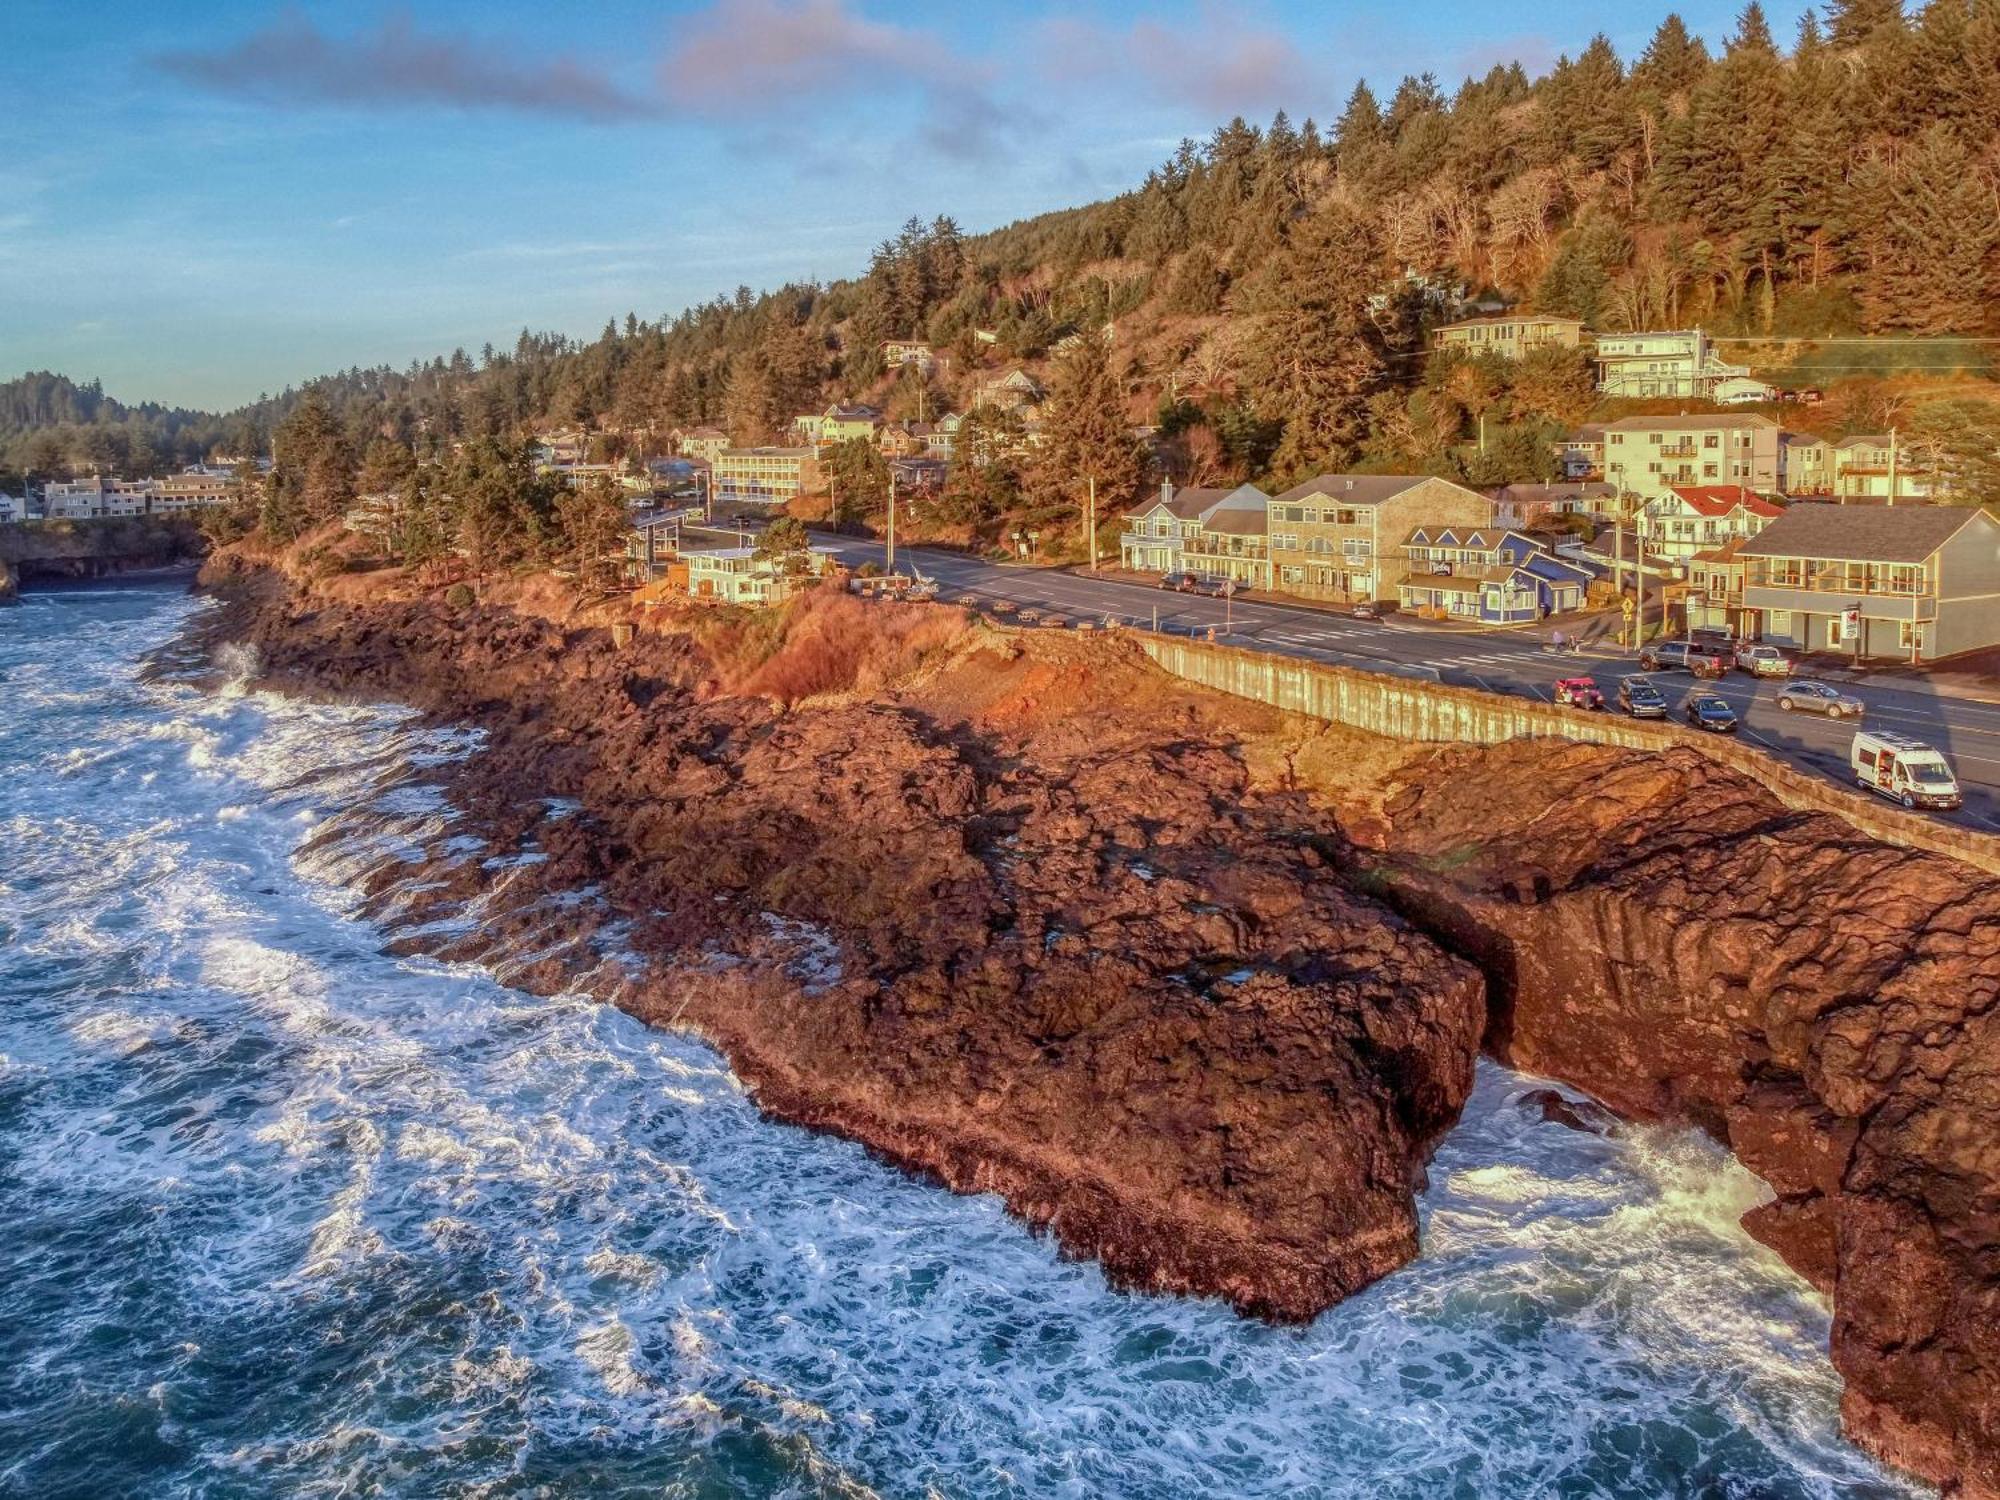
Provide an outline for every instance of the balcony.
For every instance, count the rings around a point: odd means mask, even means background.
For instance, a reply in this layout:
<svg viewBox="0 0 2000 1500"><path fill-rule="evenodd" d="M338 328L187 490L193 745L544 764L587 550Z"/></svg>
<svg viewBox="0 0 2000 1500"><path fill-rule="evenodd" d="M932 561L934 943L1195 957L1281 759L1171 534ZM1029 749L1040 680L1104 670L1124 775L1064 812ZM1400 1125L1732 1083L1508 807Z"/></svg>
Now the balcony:
<svg viewBox="0 0 2000 1500"><path fill-rule="evenodd" d="M1656 451L1661 458L1693 458L1700 452L1698 446L1690 441L1669 445L1662 445Z"/></svg>
<svg viewBox="0 0 2000 1500"><path fill-rule="evenodd" d="M1927 577L1921 572L1895 574L1851 573L1844 570L1824 570L1817 572L1758 572L1745 579L1746 587L1777 589L1827 595L1843 595L1858 599L1879 597L1901 599L1925 596L1934 593Z"/></svg>

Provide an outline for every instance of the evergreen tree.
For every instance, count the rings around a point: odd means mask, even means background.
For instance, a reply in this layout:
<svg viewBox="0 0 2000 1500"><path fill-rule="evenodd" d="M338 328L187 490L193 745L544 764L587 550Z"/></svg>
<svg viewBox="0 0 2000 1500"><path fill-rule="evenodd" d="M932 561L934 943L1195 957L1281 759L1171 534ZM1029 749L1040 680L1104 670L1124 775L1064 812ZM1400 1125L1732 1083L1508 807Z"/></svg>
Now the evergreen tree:
<svg viewBox="0 0 2000 1500"><path fill-rule="evenodd" d="M1144 468L1126 409L1123 385L1114 368L1104 339L1086 336L1064 357L1054 374L1046 409L1039 487L1055 501L1071 503L1083 514L1094 480L1096 512L1100 522L1117 514L1135 494Z"/></svg>
<svg viewBox="0 0 2000 1500"><path fill-rule="evenodd" d="M1366 309L1379 277L1379 255L1370 223L1343 205L1327 203L1294 225L1286 247L1277 260L1270 297L1254 331L1248 360L1250 380L1261 416L1283 424L1283 435L1270 463L1279 476L1297 479L1351 464L1365 437L1368 400L1382 386L1386 371L1381 337Z"/></svg>
<svg viewBox="0 0 2000 1500"><path fill-rule="evenodd" d="M1990 302L1989 258L2000 239L2000 227L1993 218L1991 188L1979 179L1971 151L1947 124L1931 125L1887 177L1885 210L1874 216L1864 242L1873 274L1862 283L1861 302L1872 328L1936 334L1977 330L1985 325Z"/></svg>

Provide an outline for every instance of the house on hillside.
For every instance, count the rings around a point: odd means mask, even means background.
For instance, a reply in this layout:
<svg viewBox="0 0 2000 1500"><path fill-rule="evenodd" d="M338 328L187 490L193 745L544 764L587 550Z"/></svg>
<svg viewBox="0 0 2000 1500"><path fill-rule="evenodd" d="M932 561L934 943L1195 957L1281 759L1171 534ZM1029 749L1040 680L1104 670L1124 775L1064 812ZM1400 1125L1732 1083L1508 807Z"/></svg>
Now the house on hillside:
<svg viewBox="0 0 2000 1500"><path fill-rule="evenodd" d="M1831 494L1844 501L1873 501L1894 504L1931 501L1939 497L1936 475L1914 464L1909 450L1898 442L1895 434L1862 434L1849 436L1832 446Z"/></svg>
<svg viewBox="0 0 2000 1500"><path fill-rule="evenodd" d="M1496 523L1515 527L1528 526L1552 515L1607 516L1616 514L1619 493L1615 486L1601 481L1544 481L1506 484L1485 492L1494 503Z"/></svg>
<svg viewBox="0 0 2000 1500"><path fill-rule="evenodd" d="M1485 526L1493 520L1493 503L1483 495L1452 482L1431 476L1319 475L1273 498L1269 504L1271 561L1276 589L1306 597L1347 602L1395 600L1409 564L1401 545L1415 528L1428 525Z"/></svg>
<svg viewBox="0 0 2000 1500"><path fill-rule="evenodd" d="M1833 491L1833 444L1826 439L1808 434L1785 431L1780 434L1780 461L1778 490L1789 498L1831 495Z"/></svg>
<svg viewBox="0 0 2000 1500"><path fill-rule="evenodd" d="M1514 360L1541 348L1580 348L1585 332L1582 320L1554 315L1534 314L1511 314L1493 317L1477 317L1443 325L1433 332L1433 348L1441 352L1460 352L1473 355L1490 354Z"/></svg>
<svg viewBox="0 0 2000 1500"><path fill-rule="evenodd" d="M929 426L929 430L924 433L924 447L929 456L947 461L953 456L954 448L963 419L959 414L953 413L945 415Z"/></svg>
<svg viewBox="0 0 2000 1500"><path fill-rule="evenodd" d="M891 369L900 369L907 366L915 366L927 374L935 367L937 360L935 353L927 343L916 340L887 340L881 346L884 365Z"/></svg>
<svg viewBox="0 0 2000 1500"><path fill-rule="evenodd" d="M542 466L569 465L585 461L588 445L588 434L576 429L564 429L537 436L531 446L533 461Z"/></svg>
<svg viewBox="0 0 2000 1500"><path fill-rule="evenodd" d="M1683 486L1647 501L1639 513L1636 529L1642 554L1657 560L1684 563L1700 552L1710 550L1733 538L1749 538L1783 513L1784 509L1743 486Z"/></svg>
<svg viewBox="0 0 2000 1500"><path fill-rule="evenodd" d="M857 403L836 403L826 409L819 421L815 440L823 446L856 440L873 441L883 424L883 413L876 407Z"/></svg>
<svg viewBox="0 0 2000 1500"><path fill-rule="evenodd" d="M1576 430L1551 444L1566 480L1591 480L1604 478L1605 445L1604 424L1591 423L1579 426Z"/></svg>
<svg viewBox="0 0 2000 1500"><path fill-rule="evenodd" d="M1398 588L1401 607L1439 616L1492 624L1525 623L1583 607L1592 575L1585 567L1557 557L1538 541L1507 528L1436 526L1414 528L1402 546L1408 569Z"/></svg>
<svg viewBox="0 0 2000 1500"><path fill-rule="evenodd" d="M1774 421L1759 414L1711 414L1627 417L1605 424L1604 480L1645 501L1663 495L1678 486L1746 485L1753 490L1771 494L1779 489L1780 429Z"/></svg>
<svg viewBox="0 0 2000 1500"><path fill-rule="evenodd" d="M1719 383L1749 377L1749 367L1725 363L1715 353L1707 335L1700 329L1599 334L1596 341L1596 358L1599 370L1599 391L1606 395L1628 397L1688 397L1712 399Z"/></svg>
<svg viewBox="0 0 2000 1500"><path fill-rule="evenodd" d="M169 514L227 504L232 499L234 483L232 475L226 471L216 471L203 466L194 466L180 473L154 481L149 508L154 514Z"/></svg>
<svg viewBox="0 0 2000 1500"><path fill-rule="evenodd" d="M719 454L731 446L729 436L719 429L707 425L684 429L676 429L669 435L676 452L683 457L712 464Z"/></svg>
<svg viewBox="0 0 2000 1500"><path fill-rule="evenodd" d="M1797 504L1741 545L1744 635L1775 644L1902 661L1928 660L2000 645L2000 522L1978 507L1850 505ZM1844 626L1850 610L1859 628L1851 636Z"/></svg>
<svg viewBox="0 0 2000 1500"><path fill-rule="evenodd" d="M1019 367L1014 367L982 383L975 390L972 404L976 407L990 407L1005 410L1017 410L1042 402L1045 390L1035 378Z"/></svg>
<svg viewBox="0 0 2000 1500"><path fill-rule="evenodd" d="M1739 637L1746 635L1743 607L1743 581L1746 564L1740 553L1746 539L1733 537L1720 546L1696 553L1688 562L1688 588L1685 607L1687 629L1723 629Z"/></svg>

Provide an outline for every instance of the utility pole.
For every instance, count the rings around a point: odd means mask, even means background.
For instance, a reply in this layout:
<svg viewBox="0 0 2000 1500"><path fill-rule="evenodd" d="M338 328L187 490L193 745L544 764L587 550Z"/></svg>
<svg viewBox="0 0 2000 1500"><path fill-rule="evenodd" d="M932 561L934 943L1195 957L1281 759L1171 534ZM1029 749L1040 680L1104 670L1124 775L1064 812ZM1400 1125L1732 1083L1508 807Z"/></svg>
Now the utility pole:
<svg viewBox="0 0 2000 1500"><path fill-rule="evenodd" d="M1623 609L1623 498L1621 494L1614 506L1614 563L1613 576L1620 607L1619 638L1620 650L1627 648L1627 618Z"/></svg>
<svg viewBox="0 0 2000 1500"><path fill-rule="evenodd" d="M1090 528L1090 572L1098 571L1098 476L1094 473L1090 478L1090 508L1083 523Z"/></svg>
<svg viewBox="0 0 2000 1500"><path fill-rule="evenodd" d="M1892 426L1889 436L1888 470L1887 475L1887 505L1893 507L1896 502L1899 476L1898 430Z"/></svg>
<svg viewBox="0 0 2000 1500"><path fill-rule="evenodd" d="M888 502L886 572L890 574L894 573L895 553L896 475L893 467L890 472Z"/></svg>

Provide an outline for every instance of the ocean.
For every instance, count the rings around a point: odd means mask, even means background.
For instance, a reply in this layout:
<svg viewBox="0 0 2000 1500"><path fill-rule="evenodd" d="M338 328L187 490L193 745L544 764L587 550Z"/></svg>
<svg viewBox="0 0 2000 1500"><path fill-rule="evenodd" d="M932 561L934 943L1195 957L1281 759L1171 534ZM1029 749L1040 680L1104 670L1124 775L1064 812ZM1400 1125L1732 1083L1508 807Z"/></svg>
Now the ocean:
<svg viewBox="0 0 2000 1500"><path fill-rule="evenodd" d="M390 934L359 919L353 876L453 822L435 768L479 746L387 706L329 707L140 671L205 605L166 585L31 593L0 622L0 1496L54 1496L1323 1497L1887 1497L1920 1494L1840 1441L1823 1301L1735 1224L1765 1189L1705 1138L1672 1130L1572 1131L1521 1100L1538 1082L1486 1064L1465 1117L1432 1164L1421 1260L1302 1328L1263 1327L1208 1303L1117 1293L983 1198L956 1197L898 1174L849 1143L762 1121L723 1059L694 1039L652 1030L582 994L535 999L478 970L385 953ZM336 812L373 809L367 836L303 848Z"/></svg>

